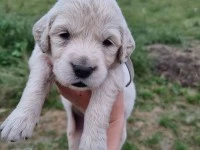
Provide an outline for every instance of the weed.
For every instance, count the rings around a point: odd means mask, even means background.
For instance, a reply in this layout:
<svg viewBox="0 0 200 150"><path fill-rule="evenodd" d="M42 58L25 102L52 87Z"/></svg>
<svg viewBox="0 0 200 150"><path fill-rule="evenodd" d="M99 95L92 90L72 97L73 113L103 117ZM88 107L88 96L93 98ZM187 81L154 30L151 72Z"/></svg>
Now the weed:
<svg viewBox="0 0 200 150"><path fill-rule="evenodd" d="M123 147L122 150L139 150L135 145L129 142L126 142Z"/></svg>
<svg viewBox="0 0 200 150"><path fill-rule="evenodd" d="M154 97L153 93L149 90L141 90L138 92L138 96L142 97L141 98L141 99L148 100L152 100Z"/></svg>
<svg viewBox="0 0 200 150"><path fill-rule="evenodd" d="M167 116L162 116L159 121L159 125L172 130L174 133L178 133L177 132L178 129L176 124L173 119Z"/></svg>
<svg viewBox="0 0 200 150"><path fill-rule="evenodd" d="M154 133L151 137L147 138L144 142L146 145L151 147L157 144L159 144L159 143L162 139L162 133L158 132L156 133Z"/></svg>
<svg viewBox="0 0 200 150"><path fill-rule="evenodd" d="M200 132L197 132L196 135L194 135L192 139L193 139L195 145L200 146Z"/></svg>
<svg viewBox="0 0 200 150"><path fill-rule="evenodd" d="M200 104L200 93L196 93L194 94L188 94L186 97L188 103L193 104Z"/></svg>
<svg viewBox="0 0 200 150"><path fill-rule="evenodd" d="M186 93L186 90L182 88L179 84L173 84L171 88L171 93L172 91L173 95L177 96L181 96L184 95L185 91Z"/></svg>
<svg viewBox="0 0 200 150"><path fill-rule="evenodd" d="M188 146L184 143L186 142L179 141L176 141L174 145L174 150L188 150Z"/></svg>
<svg viewBox="0 0 200 150"><path fill-rule="evenodd" d="M55 149L64 150L68 147L66 134L63 134L62 136L54 141L56 143L57 147L57 148Z"/></svg>
<svg viewBox="0 0 200 150"><path fill-rule="evenodd" d="M166 88L168 87L164 86L158 86L160 87L156 87L153 91L155 93L159 95L160 96L162 96L166 94L167 89Z"/></svg>

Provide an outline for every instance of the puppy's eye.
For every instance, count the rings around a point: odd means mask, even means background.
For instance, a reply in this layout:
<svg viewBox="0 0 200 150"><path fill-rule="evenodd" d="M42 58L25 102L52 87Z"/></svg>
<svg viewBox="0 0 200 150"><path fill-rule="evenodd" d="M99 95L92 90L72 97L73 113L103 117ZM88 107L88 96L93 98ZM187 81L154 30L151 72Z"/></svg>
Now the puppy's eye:
<svg viewBox="0 0 200 150"><path fill-rule="evenodd" d="M113 43L108 39L107 39L103 41L103 45L107 47L109 47L113 45Z"/></svg>
<svg viewBox="0 0 200 150"><path fill-rule="evenodd" d="M68 40L70 39L70 34L67 30L66 32L64 32L58 35L63 39L66 40Z"/></svg>

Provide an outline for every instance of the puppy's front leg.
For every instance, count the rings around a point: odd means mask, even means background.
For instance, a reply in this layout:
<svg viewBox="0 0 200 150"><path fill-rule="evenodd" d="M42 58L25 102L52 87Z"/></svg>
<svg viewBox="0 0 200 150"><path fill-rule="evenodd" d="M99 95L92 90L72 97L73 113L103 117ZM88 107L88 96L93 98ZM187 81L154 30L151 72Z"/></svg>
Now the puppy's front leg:
<svg viewBox="0 0 200 150"><path fill-rule="evenodd" d="M36 46L30 59L29 64L30 68L30 72L29 79L25 88L23 94L19 103L15 109L8 117L3 123L0 128L1 132L1 137L6 140L11 141L17 141L21 139L26 139L30 137L36 124L39 120L39 118L41 111L42 106L44 102L46 96L49 91L51 83L52 75L51 70L52 70L50 66L47 62L47 56L41 52L41 50Z"/></svg>
<svg viewBox="0 0 200 150"><path fill-rule="evenodd" d="M106 134L109 124L110 115L112 110L112 107L116 99L116 97L120 90L122 90L123 82L123 76L121 68L121 66L118 67L110 71L107 78L103 84L97 89L92 90L92 94L90 102L85 113L84 120L84 128L80 143L79 150L107 150L107 136Z"/></svg>

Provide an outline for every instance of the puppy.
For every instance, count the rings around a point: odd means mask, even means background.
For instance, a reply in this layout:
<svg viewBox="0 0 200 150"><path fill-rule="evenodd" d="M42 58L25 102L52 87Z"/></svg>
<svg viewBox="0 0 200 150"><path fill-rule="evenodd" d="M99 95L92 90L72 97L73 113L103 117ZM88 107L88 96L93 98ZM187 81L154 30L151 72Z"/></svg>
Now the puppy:
<svg viewBox="0 0 200 150"><path fill-rule="evenodd" d="M52 83L57 82L63 86L76 90L84 90L88 89L92 91L91 98L88 107L84 113L80 110L76 109L70 101L62 97L62 101L67 112L68 120L68 140L70 149L89 150L107 150L107 142L106 131L108 127L110 114L117 95L122 90L124 94L125 119L130 116L134 104L135 96L135 87L130 75L132 67L129 58L135 46L135 44L122 13L115 0L59 0L48 13L41 18L33 27L33 33L35 41L35 47L29 61L30 73L28 81L20 101L15 109L1 125L1 137L6 140L11 141L16 141L29 138L32 134L34 128L38 121L44 101L51 87ZM84 126L76 140L69 135L75 133L76 128L74 122L82 120L75 118L82 117ZM125 121L121 141L121 146L126 138L126 120Z"/></svg>

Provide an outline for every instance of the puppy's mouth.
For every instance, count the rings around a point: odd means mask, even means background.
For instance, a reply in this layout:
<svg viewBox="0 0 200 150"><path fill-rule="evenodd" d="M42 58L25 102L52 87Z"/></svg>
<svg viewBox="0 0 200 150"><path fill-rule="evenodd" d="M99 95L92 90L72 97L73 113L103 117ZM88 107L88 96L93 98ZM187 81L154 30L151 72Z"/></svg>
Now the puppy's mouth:
<svg viewBox="0 0 200 150"><path fill-rule="evenodd" d="M88 86L82 82L78 82L73 84L72 85L72 86L80 88L84 88Z"/></svg>

